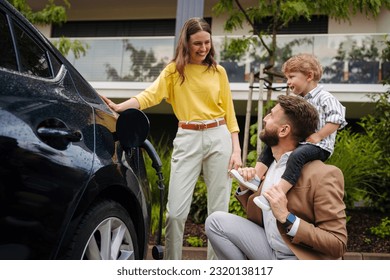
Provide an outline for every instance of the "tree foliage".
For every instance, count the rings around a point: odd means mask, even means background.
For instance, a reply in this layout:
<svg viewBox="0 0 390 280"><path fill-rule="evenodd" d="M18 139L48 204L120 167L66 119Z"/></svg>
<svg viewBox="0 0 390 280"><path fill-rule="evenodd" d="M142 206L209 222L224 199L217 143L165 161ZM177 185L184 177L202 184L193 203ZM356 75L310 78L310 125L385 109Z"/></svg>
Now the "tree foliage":
<svg viewBox="0 0 390 280"><path fill-rule="evenodd" d="M70 8L70 4L68 0L62 0L64 5L56 5L53 0L48 0L48 2L42 10L38 11L33 11L28 4L26 0L8 0L8 2L14 6L23 16L33 24L38 25L46 25L50 24L57 25L61 25L67 21L67 16L66 9ZM76 58L78 58L82 55L85 55L86 51L89 46L85 44L78 40L71 41L70 39L63 37L62 36L59 40L53 41L54 46L58 48L63 55L67 55L71 50Z"/></svg>
<svg viewBox="0 0 390 280"><path fill-rule="evenodd" d="M66 8L70 7L68 0L63 0L64 6L55 5L54 0L48 0L48 2L45 6L41 11L32 11L31 7L28 5L26 0L8 0L11 4L25 16L31 23L36 24L61 24L66 22L67 18L66 12Z"/></svg>
<svg viewBox="0 0 390 280"><path fill-rule="evenodd" d="M243 44L250 45L249 41L253 42L253 37L257 37L260 44L266 53L267 66L264 73L268 75L267 81L272 85L276 73L273 68L276 62L277 52L277 38L276 36L281 29L288 26L289 24L302 18L308 21L315 15L327 15L328 17L337 21L350 21L351 17L358 13L365 14L368 18L377 16L383 8L390 9L390 0L353 0L349 1L329 0L319 0L315 1L309 0L255 0L251 1L233 0L219 0L213 7L213 11L216 15L227 14L227 19L224 26L225 31L232 32L233 30L242 29L245 24L251 26L250 35L242 39ZM243 51L243 47L237 47L233 50L238 54ZM266 28L261 30L258 23L266 23ZM271 97L271 93L272 89L268 89L267 102ZM267 36L272 38L269 44L265 39ZM237 46L237 40L233 43ZM246 6L242 5L245 1Z"/></svg>
<svg viewBox="0 0 390 280"><path fill-rule="evenodd" d="M90 48L89 47L88 44L83 43L79 40L73 40L73 41L63 36L58 40L53 42L54 46L63 54L66 55L71 51L76 59L77 59L86 54L86 49Z"/></svg>

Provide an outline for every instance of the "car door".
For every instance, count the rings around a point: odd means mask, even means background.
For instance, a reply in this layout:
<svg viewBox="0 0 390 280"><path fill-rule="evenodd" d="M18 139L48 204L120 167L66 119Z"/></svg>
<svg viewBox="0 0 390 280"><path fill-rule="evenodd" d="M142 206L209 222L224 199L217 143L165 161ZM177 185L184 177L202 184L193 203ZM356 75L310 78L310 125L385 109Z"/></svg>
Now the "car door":
<svg viewBox="0 0 390 280"><path fill-rule="evenodd" d="M69 206L81 196L86 183L89 179L94 161L94 114L91 106L80 97L67 69L45 46L40 36L26 26L17 18L5 11L0 11L0 28L2 55L0 59L0 232L0 245L11 246L21 258L49 258L53 247L58 242L59 232L68 218ZM42 253L39 257L30 255L33 251Z"/></svg>

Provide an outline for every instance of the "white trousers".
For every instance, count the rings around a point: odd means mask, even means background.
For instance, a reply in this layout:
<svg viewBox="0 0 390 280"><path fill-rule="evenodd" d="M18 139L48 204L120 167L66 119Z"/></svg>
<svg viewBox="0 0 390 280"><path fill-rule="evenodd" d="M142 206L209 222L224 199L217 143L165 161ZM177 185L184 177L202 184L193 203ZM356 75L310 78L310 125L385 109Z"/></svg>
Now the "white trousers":
<svg viewBox="0 0 390 280"><path fill-rule="evenodd" d="M173 143L173 150L171 162L171 169L168 194L165 239L165 259L170 260L178 260L182 259L182 250L184 227L190 210L193 194L196 184L201 172L207 187L207 205L208 215L216 211L228 211L232 183L228 173L228 166L232 151L232 145L231 134L228 130L226 125L222 125L217 127L203 130L194 130L178 128L177 134ZM208 259L215 259L216 257L209 242L208 247Z"/></svg>

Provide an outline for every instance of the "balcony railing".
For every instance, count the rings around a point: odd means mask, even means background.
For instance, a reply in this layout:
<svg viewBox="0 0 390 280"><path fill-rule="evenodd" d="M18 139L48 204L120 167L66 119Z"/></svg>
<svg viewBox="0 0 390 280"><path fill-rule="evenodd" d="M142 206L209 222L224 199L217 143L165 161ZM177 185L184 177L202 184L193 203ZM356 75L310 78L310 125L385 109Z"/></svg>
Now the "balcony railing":
<svg viewBox="0 0 390 280"><path fill-rule="evenodd" d="M319 59L325 71L321 83L344 84L352 83L375 84L381 83L382 79L390 75L390 62L383 61L381 57L382 51L385 46L386 34L339 34L337 35L308 35L304 36L288 35L281 35L277 37L278 49L277 53L286 53L292 55L303 52L314 53ZM163 67L172 59L174 52L174 37L132 37L116 38L76 38L82 42L86 43L89 47L85 56L77 59L71 53L67 57L88 81L99 81L151 82L156 78ZM240 37L228 36L213 36L213 40L216 50L216 59L226 68L231 82L245 82L245 75L251 71L257 71L262 60L261 56L265 53L258 44L240 58L230 59L226 57L223 62L221 56L226 40L236 39ZM283 57L279 56L275 65L278 70L284 61Z"/></svg>

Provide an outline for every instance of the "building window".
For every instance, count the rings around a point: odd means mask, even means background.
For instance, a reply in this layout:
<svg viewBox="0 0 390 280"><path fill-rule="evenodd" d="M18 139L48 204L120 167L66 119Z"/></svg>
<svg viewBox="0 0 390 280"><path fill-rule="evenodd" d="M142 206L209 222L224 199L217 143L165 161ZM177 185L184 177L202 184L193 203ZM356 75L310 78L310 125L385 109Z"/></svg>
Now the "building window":
<svg viewBox="0 0 390 280"><path fill-rule="evenodd" d="M175 36L175 19L160 19L158 20L134 20L96 21L70 21L60 26L53 26L52 31L52 37L59 37L63 36L68 37L125 37L148 36Z"/></svg>
<svg viewBox="0 0 390 280"><path fill-rule="evenodd" d="M60 26L53 26L51 36L55 38L64 36L67 37L138 37L143 36L147 37L160 36L175 36L175 29L176 19L154 19L152 20L124 20L102 21L70 21ZM211 18L204 18L211 26Z"/></svg>
<svg viewBox="0 0 390 280"><path fill-rule="evenodd" d="M276 32L279 34L328 34L328 16L321 15L319 16L313 16L310 21L303 17L296 21L292 22L286 27L284 27ZM255 25L261 31L266 31L271 22L271 17L270 17ZM270 32L272 31L267 31Z"/></svg>

